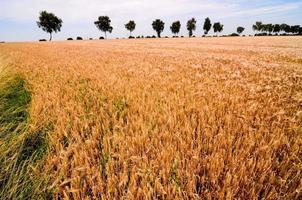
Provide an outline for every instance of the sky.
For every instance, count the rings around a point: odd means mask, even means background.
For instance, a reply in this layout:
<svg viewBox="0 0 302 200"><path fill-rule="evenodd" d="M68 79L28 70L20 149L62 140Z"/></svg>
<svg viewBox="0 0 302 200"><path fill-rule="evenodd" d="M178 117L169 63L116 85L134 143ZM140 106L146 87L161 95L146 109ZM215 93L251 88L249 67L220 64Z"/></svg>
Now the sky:
<svg viewBox="0 0 302 200"><path fill-rule="evenodd" d="M261 21L264 23L287 23L291 25L302 24L302 0L0 0L0 41L35 41L43 38L48 39L49 35L38 28L36 23L40 11L45 10L53 13L63 20L62 30L53 36L53 40L65 40L69 37L97 38L105 35L97 29L94 23L98 17L106 15L110 17L112 22L113 30L112 34L108 34L108 38L117 38L128 37L129 33L125 28L124 24L133 19L137 25L133 35L156 35L151 25L153 20L158 19L162 19L165 23L165 28L162 36L171 36L170 26L173 21L180 20L182 25L180 35L187 36L186 22L193 17L197 20L197 28L193 35L199 36L203 34L203 22L206 17L210 17L212 23L216 22L220 22L225 25L222 34L229 34L235 32L238 26L242 26L246 28L244 34L252 34L252 24L256 21ZM209 34L213 34L212 30Z"/></svg>

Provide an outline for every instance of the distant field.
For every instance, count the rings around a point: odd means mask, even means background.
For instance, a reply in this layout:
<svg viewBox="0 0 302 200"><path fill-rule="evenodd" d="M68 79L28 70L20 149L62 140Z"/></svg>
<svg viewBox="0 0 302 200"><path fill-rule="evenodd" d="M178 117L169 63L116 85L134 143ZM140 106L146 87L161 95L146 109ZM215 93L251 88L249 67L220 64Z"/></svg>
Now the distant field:
<svg viewBox="0 0 302 200"><path fill-rule="evenodd" d="M0 197L7 199L17 198L110 199L302 199L302 37L238 37L234 38L203 38L151 39L25 43L14 43L0 44Z"/></svg>

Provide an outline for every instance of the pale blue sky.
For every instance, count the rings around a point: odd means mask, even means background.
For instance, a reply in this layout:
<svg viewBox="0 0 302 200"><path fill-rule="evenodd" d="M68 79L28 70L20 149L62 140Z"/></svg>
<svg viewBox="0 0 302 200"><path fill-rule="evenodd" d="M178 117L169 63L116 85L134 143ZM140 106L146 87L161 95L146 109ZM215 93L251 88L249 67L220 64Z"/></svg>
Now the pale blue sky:
<svg viewBox="0 0 302 200"><path fill-rule="evenodd" d="M124 27L124 24L131 19L136 21L137 27L133 34L136 35L156 35L152 29L151 24L154 19L159 18L165 22L165 28L163 35L171 35L169 27L173 21L180 20L182 24L181 35L188 35L185 26L188 19L195 17L197 21L197 31L193 34L198 35L202 35L202 30L203 22L205 17L210 17L213 22L219 21L224 24L224 30L222 34L226 34L235 32L237 26L244 26L246 29L245 34L253 33L251 27L255 21L260 20L266 23L287 23L291 25L302 24L302 0L206 0L104 0L0 0L0 41L28 41L37 40L41 38L48 38L48 34L39 29L36 24L39 12L43 9L54 13L62 19L64 23L61 32L54 35L54 40L64 40L68 37L73 37L80 36L84 38L92 37L97 38L104 34L97 30L93 22L101 15L108 15L112 21L113 31L108 38L127 37L129 34Z"/></svg>

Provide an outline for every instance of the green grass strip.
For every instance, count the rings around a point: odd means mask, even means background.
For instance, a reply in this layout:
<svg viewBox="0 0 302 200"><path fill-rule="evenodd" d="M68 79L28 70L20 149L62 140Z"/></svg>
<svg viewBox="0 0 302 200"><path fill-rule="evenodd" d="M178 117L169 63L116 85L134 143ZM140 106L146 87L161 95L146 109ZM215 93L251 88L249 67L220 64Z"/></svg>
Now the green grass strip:
<svg viewBox="0 0 302 200"><path fill-rule="evenodd" d="M43 170L43 159L48 151L47 134L49 130L48 127L33 131L29 129L30 117L29 109L31 101L31 92L27 89L25 80L21 76L2 71L0 75L0 199L44 199L43 193L40 189L44 181L43 176L39 176L38 172Z"/></svg>

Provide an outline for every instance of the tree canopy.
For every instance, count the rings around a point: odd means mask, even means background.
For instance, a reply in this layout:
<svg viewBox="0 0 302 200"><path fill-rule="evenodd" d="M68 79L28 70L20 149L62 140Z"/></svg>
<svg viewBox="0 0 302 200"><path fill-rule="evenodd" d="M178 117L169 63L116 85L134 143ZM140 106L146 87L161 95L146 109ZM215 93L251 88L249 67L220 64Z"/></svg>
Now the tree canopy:
<svg viewBox="0 0 302 200"><path fill-rule="evenodd" d="M136 27L136 25L135 21L131 20L126 24L125 23L125 27L129 32L130 30L130 37L133 30L134 31Z"/></svg>
<svg viewBox="0 0 302 200"><path fill-rule="evenodd" d="M277 36L281 31L282 35L294 34L302 35L302 27L299 25L277 24L265 24L260 21L256 21L252 26L253 30L259 32L255 35L263 36L270 35L274 32ZM48 13L47 11L41 11L37 23L38 27L44 31L50 34L49 40L52 41L52 34L61 31L63 21L52 13ZM107 16L99 16L97 20L94 23L99 30L105 33L105 38L107 38L107 32L112 33L113 29L110 18ZM212 25L211 21L209 17L205 18L203 26L204 34L207 35L213 26L214 34L215 33L219 33L223 31L224 25L219 22L216 22ZM165 27L165 23L161 19L157 19L152 22L152 27L156 32L159 39ZM191 19L187 21L186 27L189 32L189 37L193 37L193 33L196 29L197 22L195 18L191 18ZM180 31L181 25L181 21L174 21L170 27L171 32L176 36ZM130 32L130 38L132 34L136 27L136 24L134 20L130 20L129 22L125 24L125 28ZM240 26L236 28L239 35L243 33L245 28Z"/></svg>
<svg viewBox="0 0 302 200"><path fill-rule="evenodd" d="M279 33L281 30L281 29L279 24L275 24L273 28L273 32L275 33Z"/></svg>
<svg viewBox="0 0 302 200"><path fill-rule="evenodd" d="M107 32L111 33L113 29L113 27L111 25L111 21L109 17L107 16L99 16L97 21L94 22L94 23L98 29L105 33L105 38L107 38Z"/></svg>
<svg viewBox="0 0 302 200"><path fill-rule="evenodd" d="M270 35L272 33L270 32L274 32L273 31L274 26L271 24L266 24L265 23L264 28L266 31L267 33L268 31Z"/></svg>
<svg viewBox="0 0 302 200"><path fill-rule="evenodd" d="M284 23L280 25L281 32L282 31L283 31L287 33L291 32L290 31L290 26Z"/></svg>
<svg viewBox="0 0 302 200"><path fill-rule="evenodd" d="M216 22L216 24L215 22L213 26L214 32L215 33L217 33L222 32L223 28L223 26L220 22Z"/></svg>
<svg viewBox="0 0 302 200"><path fill-rule="evenodd" d="M295 25L290 27L290 32L294 34L299 33L300 27L300 25Z"/></svg>
<svg viewBox="0 0 302 200"><path fill-rule="evenodd" d="M195 18L191 18L193 19L188 20L187 25L187 29L189 32L189 37L192 37L193 33L194 30L195 32L196 28L196 22Z"/></svg>
<svg viewBox="0 0 302 200"><path fill-rule="evenodd" d="M208 16L205 20L203 28L204 29L204 33L207 35L210 30L212 26L211 21Z"/></svg>
<svg viewBox="0 0 302 200"><path fill-rule="evenodd" d="M292 26L289 25L284 23L280 25L281 24L264 24L261 22L256 22L253 26L253 30L259 32L259 31L263 32L260 34L264 34L264 35L268 33L270 36L273 31L276 35L277 34L282 31L285 33L298 34L302 33L301 32L300 25L296 25Z"/></svg>
<svg viewBox="0 0 302 200"><path fill-rule="evenodd" d="M238 27L237 28L237 33L240 35L243 31L244 33L245 28L240 26Z"/></svg>
<svg viewBox="0 0 302 200"><path fill-rule="evenodd" d="M42 30L50 34L50 38L49 41L53 40L52 39L52 34L53 32L57 33L57 32L61 31L61 29L63 21L52 13L48 13L47 11L42 11L40 12L39 21L37 21L37 24L39 28L42 28Z"/></svg>
<svg viewBox="0 0 302 200"><path fill-rule="evenodd" d="M263 25L261 21L257 21L252 27L254 31L261 31L263 27Z"/></svg>
<svg viewBox="0 0 302 200"><path fill-rule="evenodd" d="M153 29L157 32L157 35L160 39L162 31L164 30L164 26L165 24L162 20L158 19L154 20L156 21L153 21L152 25Z"/></svg>
<svg viewBox="0 0 302 200"><path fill-rule="evenodd" d="M181 25L180 21L175 21L175 23L174 21L170 27L171 32L176 35L177 34L180 32Z"/></svg>

